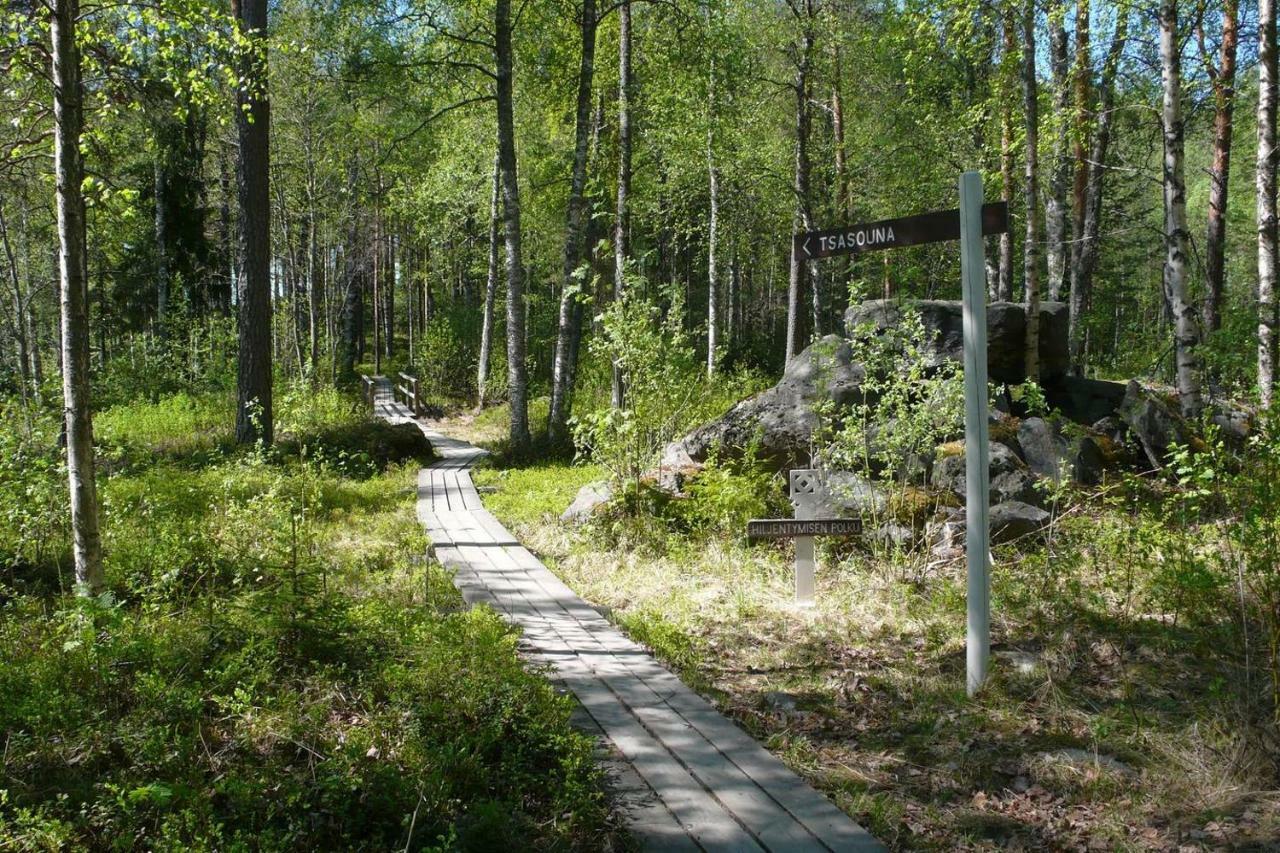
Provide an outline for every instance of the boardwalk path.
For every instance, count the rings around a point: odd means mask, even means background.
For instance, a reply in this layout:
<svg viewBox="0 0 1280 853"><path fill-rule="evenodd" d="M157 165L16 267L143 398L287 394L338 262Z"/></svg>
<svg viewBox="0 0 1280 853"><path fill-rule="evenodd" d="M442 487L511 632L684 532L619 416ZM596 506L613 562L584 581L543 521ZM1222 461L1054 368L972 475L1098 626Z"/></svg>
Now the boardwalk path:
<svg viewBox="0 0 1280 853"><path fill-rule="evenodd" d="M431 538L437 559L455 573L454 581L469 604L484 602L522 629L526 653L551 665L557 678L573 693L596 727L626 760L622 773L633 782L621 803L631 831L647 849L725 851L870 851L883 849L873 838L764 748L604 619L529 552L484 507L466 469L485 451L424 428L441 459L418 474L418 515ZM374 407L378 415L392 421L413 420L410 412L391 398L390 384L381 380Z"/></svg>

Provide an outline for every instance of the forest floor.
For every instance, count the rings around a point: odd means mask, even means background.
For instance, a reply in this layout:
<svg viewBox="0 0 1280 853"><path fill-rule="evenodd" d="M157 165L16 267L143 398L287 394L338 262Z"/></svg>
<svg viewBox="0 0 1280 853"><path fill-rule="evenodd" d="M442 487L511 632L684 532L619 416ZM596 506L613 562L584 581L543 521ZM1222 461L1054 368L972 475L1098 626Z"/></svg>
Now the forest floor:
<svg viewBox="0 0 1280 853"><path fill-rule="evenodd" d="M1280 793L1274 790L1276 748L1241 706L1238 655L1221 643L1215 624L1150 612L1141 590L1158 582L1133 554L1134 520L1116 503L1091 495L1061 512L1048 544L997 549L993 578L993 676L976 700L964 696L964 564L930 562L919 555L845 547L822 554L815 608L793 606L789 546L747 546L734 528L696 529L659 517L632 526L617 518L572 529L557 519L582 485L604 477L599 467L559 461L506 465L500 456L474 474L488 508L578 593L598 607L883 841L901 850L1009 849L1108 850L1272 850L1280 838ZM500 448L505 425L501 408L446 419L435 426L447 433Z"/></svg>
<svg viewBox="0 0 1280 853"><path fill-rule="evenodd" d="M58 464L56 419L0 408L0 750L0 850L111 849L616 849L624 836L610 821L591 740L570 727L571 703L522 663L516 633L488 609L467 609L442 568L424 558L427 541L413 514L416 474L432 455L420 433L375 422L351 396L294 387L277 396L278 441L274 449L235 449L229 439L234 397L221 391L129 400L109 407L96 417L108 592L96 599L79 599L68 590L64 476Z"/></svg>

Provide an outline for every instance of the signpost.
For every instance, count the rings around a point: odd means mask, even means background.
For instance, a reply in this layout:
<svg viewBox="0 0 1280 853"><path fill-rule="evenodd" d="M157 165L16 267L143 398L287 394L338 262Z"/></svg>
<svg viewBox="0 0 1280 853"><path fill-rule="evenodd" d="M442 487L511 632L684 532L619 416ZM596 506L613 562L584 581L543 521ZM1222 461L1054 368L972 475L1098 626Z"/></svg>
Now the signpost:
<svg viewBox="0 0 1280 853"><path fill-rule="evenodd" d="M793 237L795 251L805 260L814 260L827 257L938 242L960 240L962 236L961 210L951 209L912 216L814 231L797 233ZM1000 234L1008 231L1008 205L1004 201L981 205L981 231L983 235Z"/></svg>
<svg viewBox="0 0 1280 853"><path fill-rule="evenodd" d="M963 301L963 343L965 380L967 616L967 691L972 697L986 678L989 655L989 497L986 294L983 236L1008 232L1008 211L1006 202L984 204L981 177L977 172L966 172L959 177L960 208L889 220L794 234L793 251L804 260L951 240L960 240ZM857 521L816 518L820 472L808 470L791 471L791 494L797 520L759 520L748 523L749 538L773 538L796 537L796 578L797 602L813 603L814 535L848 535Z"/></svg>
<svg viewBox="0 0 1280 853"><path fill-rule="evenodd" d="M795 600L800 606L811 606L814 602L816 558L815 553L815 536L841 537L861 534L862 524L860 519L822 518L816 515L826 509L828 494L822 482L822 473L815 469L792 469L789 476L790 496L794 509L795 519L757 519L748 521L748 539L752 541L762 540L795 539Z"/></svg>

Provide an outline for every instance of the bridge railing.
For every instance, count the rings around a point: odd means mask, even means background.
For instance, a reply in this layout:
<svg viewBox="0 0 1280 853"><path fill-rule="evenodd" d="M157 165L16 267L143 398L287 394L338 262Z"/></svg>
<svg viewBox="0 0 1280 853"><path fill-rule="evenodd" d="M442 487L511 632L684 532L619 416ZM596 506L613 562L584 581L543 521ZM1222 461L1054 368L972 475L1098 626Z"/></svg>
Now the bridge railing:
<svg viewBox="0 0 1280 853"><path fill-rule="evenodd" d="M416 416L421 415L423 410L420 381L417 377L400 371L398 375L399 381L395 386L394 390L398 401L403 403Z"/></svg>
<svg viewBox="0 0 1280 853"><path fill-rule="evenodd" d="M362 384L362 395L366 403L372 408L374 404L376 395L376 383L372 376L361 374Z"/></svg>

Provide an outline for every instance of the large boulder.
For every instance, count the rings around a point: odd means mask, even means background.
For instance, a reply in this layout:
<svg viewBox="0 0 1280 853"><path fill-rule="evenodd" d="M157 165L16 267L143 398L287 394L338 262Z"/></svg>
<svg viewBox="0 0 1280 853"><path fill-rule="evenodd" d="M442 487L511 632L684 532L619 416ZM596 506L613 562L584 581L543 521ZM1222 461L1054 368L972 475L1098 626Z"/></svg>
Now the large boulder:
<svg viewBox="0 0 1280 853"><path fill-rule="evenodd" d="M1169 401L1152 389L1143 386L1135 380L1130 380L1117 414L1141 447L1147 459L1154 468L1161 468L1166 463L1169 450L1174 445L1188 445L1192 439L1192 434L1186 422L1173 408Z"/></svg>
<svg viewBox="0 0 1280 853"><path fill-rule="evenodd" d="M963 363L963 304L958 300L869 300L848 307L845 317L845 328L851 336L857 329L869 327L878 334L897 327L906 312L918 312L929 339L927 353L932 365L937 366L945 360ZM992 302L987 307L988 371L991 381L1015 384L1025 380L1025 352L1026 320L1025 305L1007 302ZM1042 382L1052 382L1066 375L1069 368L1067 329L1068 314L1066 305L1058 302L1041 303L1039 344Z"/></svg>
<svg viewBox="0 0 1280 853"><path fill-rule="evenodd" d="M613 497L613 490L607 481L598 481L582 486L578 492L574 500L561 516L561 521L572 524L586 521L597 509L610 501Z"/></svg>
<svg viewBox="0 0 1280 853"><path fill-rule="evenodd" d="M1071 376L1064 376L1045 386L1045 397L1050 407L1060 412L1068 419L1082 425L1089 425L1115 414L1124 399L1126 391L1126 383Z"/></svg>
<svg viewBox="0 0 1280 853"><path fill-rule="evenodd" d="M1084 485L1095 485L1101 482L1107 460L1098 439L1088 434L1066 435L1056 422L1037 417L1022 419L1018 427L1017 439L1028 467L1036 474L1058 484L1067 478Z"/></svg>
<svg viewBox="0 0 1280 853"><path fill-rule="evenodd" d="M989 493L992 504L1011 500L1027 503L1037 503L1042 499L1034 486L1034 478L1013 450L1003 444L993 442L989 446ZM944 445L942 458L933 466L933 484L962 498L966 496L967 483L966 468L967 462L962 443L958 443L959 453L955 445Z"/></svg>
<svg viewBox="0 0 1280 853"><path fill-rule="evenodd" d="M1049 524L1052 516L1046 510L1018 501L1007 501L991 506L989 513L989 522L992 543L1001 543L1010 542L1037 533Z"/></svg>
<svg viewBox="0 0 1280 853"><path fill-rule="evenodd" d="M808 464L811 437L819 422L813 405L828 400L843 408L860 401L865 373L861 365L853 363L850 345L838 336L829 335L807 348L790 361L780 382L770 389L738 403L722 417L695 430L665 449L661 465L662 469L686 469L704 462L711 448L717 444L728 450L741 450L757 439L760 456L777 468L802 467Z"/></svg>

